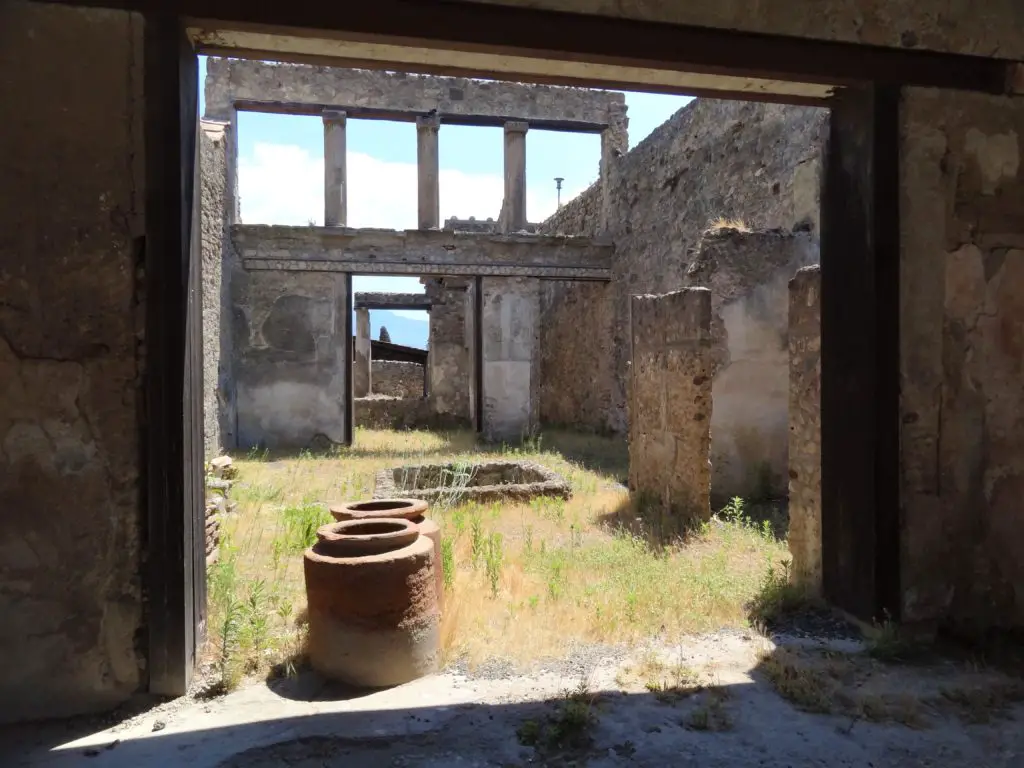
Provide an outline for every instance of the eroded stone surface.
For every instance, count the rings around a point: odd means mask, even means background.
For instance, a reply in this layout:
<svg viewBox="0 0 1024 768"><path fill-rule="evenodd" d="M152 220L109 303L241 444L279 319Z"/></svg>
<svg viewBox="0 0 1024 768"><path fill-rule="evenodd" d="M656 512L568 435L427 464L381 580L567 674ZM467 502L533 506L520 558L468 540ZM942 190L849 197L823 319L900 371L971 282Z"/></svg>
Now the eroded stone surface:
<svg viewBox="0 0 1024 768"><path fill-rule="evenodd" d="M608 161L608 200L599 182L565 205L541 226L541 232L610 237L613 242L612 283L607 287L555 281L546 285L542 310L542 412L544 421L583 425L602 430L626 432L626 387L629 357L629 297L633 294L670 292L686 287L686 270L706 229L720 219L741 219L749 228L790 230L809 225L815 238L818 219L821 144L828 114L822 109L699 99L685 106L630 152Z"/></svg>
<svg viewBox="0 0 1024 768"><path fill-rule="evenodd" d="M789 515L788 544L793 557L790 572L794 583L806 589L812 594L819 594L822 586L821 517L821 458L820 379L821 336L820 323L820 268L812 265L798 271L789 283L789 407L788 412L789 434L788 463Z"/></svg>
<svg viewBox="0 0 1024 768"><path fill-rule="evenodd" d="M4 113L4 150L0 154L0 208L7 224L0 229L0 615L0 721L55 717L108 708L133 694L145 680L140 497L144 481L140 445L141 384L145 373L145 297L142 292L143 176L142 17L122 12L14 2L0 6L4 42L0 47L0 103L19 106Z"/></svg>
<svg viewBox="0 0 1024 768"><path fill-rule="evenodd" d="M684 524L710 518L710 431L712 366L711 343L711 293L705 288L692 288L668 294L634 296L632 302L632 345L633 349L629 445L629 490L659 505L674 519Z"/></svg>
<svg viewBox="0 0 1024 768"><path fill-rule="evenodd" d="M1019 555L1024 547L1024 523L1019 502L1024 494L1024 296L1024 223L1020 202L1024 197L1024 180L1017 159L1024 130L1024 105L1013 99L908 88L902 107L902 189L901 320L901 545L904 618L911 621L953 620L965 629L1024 624L1024 564Z"/></svg>
<svg viewBox="0 0 1024 768"><path fill-rule="evenodd" d="M712 296L713 408L711 422L712 503L717 507L736 496L748 499L780 498L786 496L788 464L788 412L790 396L788 333L789 281L797 269L818 262L818 248L810 234L775 231L746 232L724 227L705 234L684 277L688 285L708 287Z"/></svg>
<svg viewBox="0 0 1024 768"><path fill-rule="evenodd" d="M425 374L425 367L418 363L394 361L372 360L372 388L373 394L399 398L420 398L424 396Z"/></svg>

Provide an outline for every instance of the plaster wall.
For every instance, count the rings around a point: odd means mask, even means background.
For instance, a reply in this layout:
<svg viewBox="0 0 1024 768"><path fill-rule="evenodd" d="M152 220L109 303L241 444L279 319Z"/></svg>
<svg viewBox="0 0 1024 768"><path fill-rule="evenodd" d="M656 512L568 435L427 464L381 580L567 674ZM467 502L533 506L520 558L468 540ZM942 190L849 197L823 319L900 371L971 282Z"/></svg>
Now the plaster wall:
<svg viewBox="0 0 1024 768"><path fill-rule="evenodd" d="M904 618L911 621L951 620L966 630L989 626L1022 626L1024 620L1024 519L1020 502L1024 495L1024 283L1024 174L1021 164L1024 100L922 89L906 89L902 100L900 325L901 361L901 572Z"/></svg>
<svg viewBox="0 0 1024 768"><path fill-rule="evenodd" d="M66 716L113 707L144 685L145 628L142 583L141 489L145 481L140 462L141 383L145 372L143 253L145 187L143 177L142 20L131 13L14 1L0 5L0 104L17 106L4 114L4 148L0 155L0 363L0 689L0 721Z"/></svg>
<svg viewBox="0 0 1024 768"><path fill-rule="evenodd" d="M788 469L789 515L788 544L792 557L790 573L792 582L816 596L821 594L822 582L821 482L821 437L820 392L821 364L820 267L810 266L799 270L789 282L789 318L788 322L789 372L789 452Z"/></svg>
<svg viewBox="0 0 1024 768"><path fill-rule="evenodd" d="M351 373L345 329L346 296L349 284L344 275L264 271L240 272L232 282L232 298L235 311L234 338L239 449L254 446L303 448L320 434L335 442L343 442L347 415L344 405L346 378Z"/></svg>
<svg viewBox="0 0 1024 768"><path fill-rule="evenodd" d="M538 279L485 277L481 282L481 301L483 387L482 430L485 440L515 442L531 435L538 425L538 394L539 320L540 288Z"/></svg>
<svg viewBox="0 0 1024 768"><path fill-rule="evenodd" d="M607 204L603 200L601 184L595 184L542 224L541 232L594 236L601 232L603 219L615 247L610 286L560 282L545 290L542 308L542 412L546 420L623 433L627 427L626 394L629 354L629 297L634 294L673 291L687 286L686 271L705 230L719 219L739 219L752 229L808 227L815 238L818 225L821 149L828 112L821 109L702 99L687 104L628 154L608 161ZM581 378L583 370L595 373Z"/></svg>
<svg viewBox="0 0 1024 768"><path fill-rule="evenodd" d="M632 298L631 327L633 354L631 373L632 418L629 435L629 488L642 499L655 502L672 523L683 526L710 518L710 435L712 359L711 348L711 294L706 288L690 288L663 295L639 295Z"/></svg>
<svg viewBox="0 0 1024 768"><path fill-rule="evenodd" d="M686 273L687 285L709 287L712 297L713 411L711 417L712 502L718 507L733 497L761 499L782 497L787 494L788 454L788 413L790 396L788 331L789 281L799 268L818 262L818 248L809 234L774 231L746 232L726 228L705 234Z"/></svg>

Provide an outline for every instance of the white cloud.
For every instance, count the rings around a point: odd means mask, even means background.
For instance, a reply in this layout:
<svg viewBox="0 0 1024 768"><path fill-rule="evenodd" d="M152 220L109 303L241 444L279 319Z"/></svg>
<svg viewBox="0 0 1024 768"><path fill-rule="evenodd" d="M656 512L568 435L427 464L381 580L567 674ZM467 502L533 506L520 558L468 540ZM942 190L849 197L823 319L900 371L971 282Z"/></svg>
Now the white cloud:
<svg viewBox="0 0 1024 768"><path fill-rule="evenodd" d="M240 158L239 175L242 220L248 223L304 225L312 220L319 225L323 223L323 158L297 145L256 142L252 155ZM401 229L416 227L416 164L383 161L363 153L350 152L347 157L349 186L348 219L349 226ZM452 216L485 218L498 216L503 196L503 180L498 174L475 174L442 168L440 173L441 219ZM527 211L530 221L541 221L555 211L556 203L554 191L546 181L543 190L527 189ZM567 200L580 192L581 188L563 188L563 199Z"/></svg>

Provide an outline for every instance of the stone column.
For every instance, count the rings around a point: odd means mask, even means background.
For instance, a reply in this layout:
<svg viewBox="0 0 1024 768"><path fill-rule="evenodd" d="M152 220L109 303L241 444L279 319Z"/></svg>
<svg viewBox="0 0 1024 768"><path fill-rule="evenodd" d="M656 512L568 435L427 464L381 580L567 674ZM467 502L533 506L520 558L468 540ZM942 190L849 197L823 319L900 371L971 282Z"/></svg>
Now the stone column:
<svg viewBox="0 0 1024 768"><path fill-rule="evenodd" d="M330 227L347 227L347 170L346 113L338 111L325 111L323 115L324 133L324 225Z"/></svg>
<svg viewBox="0 0 1024 768"><path fill-rule="evenodd" d="M417 132L418 196L418 229L440 229L439 191L439 151L438 147L440 119L435 115L416 118Z"/></svg>
<svg viewBox="0 0 1024 768"><path fill-rule="evenodd" d="M516 121L504 123L504 194L502 228L503 232L514 232L524 229L527 223L526 200L526 135L529 123Z"/></svg>
<svg viewBox="0 0 1024 768"><path fill-rule="evenodd" d="M353 389L354 397L367 397L372 391L371 373L372 361L370 311L362 308L355 310L356 318L355 351L353 378Z"/></svg>
<svg viewBox="0 0 1024 768"><path fill-rule="evenodd" d="M601 157L600 162L601 206L598 230L602 234L607 232L611 218L612 202L612 194L617 182L616 173L618 166L618 159L628 152L628 119L625 115L626 109L624 105L615 105L611 112L609 125L601 132Z"/></svg>
<svg viewBox="0 0 1024 768"><path fill-rule="evenodd" d="M539 351L540 281L535 278L511 277L483 277L481 281L482 365L482 434L486 441L515 443L531 436L537 428L539 419Z"/></svg>

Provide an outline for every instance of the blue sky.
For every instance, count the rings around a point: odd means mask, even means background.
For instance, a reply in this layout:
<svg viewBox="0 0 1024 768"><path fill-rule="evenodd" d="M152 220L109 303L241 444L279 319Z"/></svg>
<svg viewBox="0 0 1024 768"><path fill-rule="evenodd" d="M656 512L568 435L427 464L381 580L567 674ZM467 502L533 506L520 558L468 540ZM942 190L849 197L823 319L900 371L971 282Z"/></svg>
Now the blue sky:
<svg viewBox="0 0 1024 768"><path fill-rule="evenodd" d="M247 223L282 224L323 223L323 128L319 117L302 117L240 112L238 129L239 151L239 187L242 220ZM347 125L348 173L348 224L357 227L413 228L416 224L416 140L414 124L350 119ZM498 217L503 189L502 129L442 125L439 137L441 217ZM555 177L564 177L562 201L566 202L597 179L600 154L599 135L531 130L527 136L527 213L530 221L541 221L556 209ZM685 97L626 93L631 148L690 100ZM355 290L421 291L417 278L356 277ZM205 57L200 58L200 78L205 79ZM408 316L426 320L425 313L409 312Z"/></svg>

